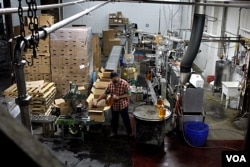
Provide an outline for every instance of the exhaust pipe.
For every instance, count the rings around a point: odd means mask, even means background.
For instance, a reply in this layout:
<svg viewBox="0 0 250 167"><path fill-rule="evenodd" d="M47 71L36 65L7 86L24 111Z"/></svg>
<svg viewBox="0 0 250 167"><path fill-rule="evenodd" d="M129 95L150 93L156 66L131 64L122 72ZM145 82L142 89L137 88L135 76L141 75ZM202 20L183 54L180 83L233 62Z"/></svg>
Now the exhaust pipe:
<svg viewBox="0 0 250 167"><path fill-rule="evenodd" d="M191 68L194 60L196 57L199 50L200 45L203 33L204 26L205 20L205 6L195 6L195 10L194 14L192 30L191 31L191 35L187 50L181 61L180 70L180 75L181 83L185 84L186 83L188 82L191 72ZM203 3L204 1L200 0L202 1L196 1L199 2Z"/></svg>

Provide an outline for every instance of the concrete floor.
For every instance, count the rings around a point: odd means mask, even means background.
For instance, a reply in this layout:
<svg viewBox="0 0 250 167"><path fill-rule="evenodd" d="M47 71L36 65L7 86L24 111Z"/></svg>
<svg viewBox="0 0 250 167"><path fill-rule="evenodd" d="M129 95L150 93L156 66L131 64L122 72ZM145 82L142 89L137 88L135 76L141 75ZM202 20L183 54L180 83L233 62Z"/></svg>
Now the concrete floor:
<svg viewBox="0 0 250 167"><path fill-rule="evenodd" d="M56 156L61 161L68 167L78 167L82 166L97 167L125 167L170 166L174 166L178 167L187 166L197 167L201 165L203 166L221 166L221 151L230 150L242 150L244 145L244 140L246 132L246 125L247 123L245 119L238 119L239 111L230 107L226 109L220 101L220 93L216 93L212 95L210 87L206 87L204 97L204 109L206 112L205 123L209 124L209 132L206 144L204 147L205 149L194 148L186 143L181 132L174 133L167 132L164 141L164 146L162 147L147 145L140 145L134 140L128 140L124 133L124 127L120 123L120 135L115 138L111 138L108 136L110 131L108 123L104 125L96 125L91 128L90 132L86 134L84 141L77 139L71 139L61 140L60 136L60 132L51 138L43 137L40 127L34 126L34 137L42 143L47 148L53 152ZM199 158L199 161L194 161L190 158L195 158ZM240 123L236 124L236 120L240 121ZM204 155L203 157L199 157L200 154Z"/></svg>
<svg viewBox="0 0 250 167"><path fill-rule="evenodd" d="M244 140L246 132L247 126L247 118L241 118L240 112L236 107L236 105L232 102L230 107L230 104L226 110L225 107L225 101L221 102L221 93L216 91L213 95L212 93L210 85L206 85L204 93L204 100L203 107L206 112L206 116L205 121L209 126L209 131L208 140Z"/></svg>
<svg viewBox="0 0 250 167"><path fill-rule="evenodd" d="M205 85L204 100L203 106L206 113L205 121L209 126L209 133L205 147L213 147L213 149L199 149L190 147L185 141L181 133L170 133L166 130L166 134L163 147L158 147L137 144L133 138L129 140L124 134L124 128L121 124L119 137L113 138L109 137L110 130L109 123L96 125L91 126L90 131L85 134L84 141L79 139L66 139L62 140L60 134L60 128L58 128L54 136L48 137L44 137L41 126L37 124L32 124L34 140L38 140L41 144L60 160L66 167L78 167L82 166L95 167L127 167L168 166L174 166L178 167L187 166L209 166L217 167L221 166L221 151L230 149L241 150L243 149L247 122L245 118L239 118L239 111L230 107L226 109L224 108L224 104L220 102L221 93L216 93L212 96L211 88L207 85ZM5 84L1 81L2 89L6 88ZM195 158L200 161L194 161ZM7 85L10 81L6 81Z"/></svg>

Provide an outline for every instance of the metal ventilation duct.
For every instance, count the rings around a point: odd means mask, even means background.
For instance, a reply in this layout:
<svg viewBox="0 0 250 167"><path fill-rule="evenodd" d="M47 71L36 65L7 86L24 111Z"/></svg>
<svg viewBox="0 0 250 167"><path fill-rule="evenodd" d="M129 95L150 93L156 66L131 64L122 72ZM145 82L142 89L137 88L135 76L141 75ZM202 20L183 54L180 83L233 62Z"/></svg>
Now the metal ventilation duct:
<svg viewBox="0 0 250 167"><path fill-rule="evenodd" d="M204 25L205 21L205 7L203 6L195 6L195 10L194 14L192 30L191 31L191 35L187 50L181 61L180 71L181 73L181 81L182 83L186 83L188 81L191 70L191 69L193 62L197 55L200 45L203 34ZM203 1L198 1L201 2L205 2Z"/></svg>

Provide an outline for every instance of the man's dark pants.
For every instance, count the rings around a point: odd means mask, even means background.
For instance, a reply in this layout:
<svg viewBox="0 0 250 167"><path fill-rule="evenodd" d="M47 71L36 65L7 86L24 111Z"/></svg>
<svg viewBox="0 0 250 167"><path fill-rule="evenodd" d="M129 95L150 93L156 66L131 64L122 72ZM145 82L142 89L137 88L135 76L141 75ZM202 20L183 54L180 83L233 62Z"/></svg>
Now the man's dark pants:
<svg viewBox="0 0 250 167"><path fill-rule="evenodd" d="M113 133L117 134L117 132L119 125L119 114L120 114L122 119L128 135L130 135L132 131L130 120L129 114L128 111L128 107L125 108L119 111L113 111L111 108L112 115L111 124L113 132Z"/></svg>

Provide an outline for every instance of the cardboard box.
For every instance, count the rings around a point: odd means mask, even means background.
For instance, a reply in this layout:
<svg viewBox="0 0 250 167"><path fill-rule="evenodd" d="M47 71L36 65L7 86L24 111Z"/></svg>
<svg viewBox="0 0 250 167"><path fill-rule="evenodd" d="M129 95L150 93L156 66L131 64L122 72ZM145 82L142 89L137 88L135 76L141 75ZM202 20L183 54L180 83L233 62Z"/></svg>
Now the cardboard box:
<svg viewBox="0 0 250 167"><path fill-rule="evenodd" d="M38 65L39 74L40 73L51 73L51 70L50 65L46 64L44 65Z"/></svg>
<svg viewBox="0 0 250 167"><path fill-rule="evenodd" d="M105 82L109 82L110 81L110 77L103 77L103 73L99 72L98 74L99 80Z"/></svg>
<svg viewBox="0 0 250 167"><path fill-rule="evenodd" d="M115 18L117 17L116 14L116 13L109 13L109 18L112 18L110 19Z"/></svg>
<svg viewBox="0 0 250 167"><path fill-rule="evenodd" d="M88 103L89 115L91 120L97 122L104 122L105 120L105 111L109 110L110 108L111 107L105 105L107 104L100 101L97 105L97 108L93 108L93 104L94 98L95 100L94 94L90 94L87 99L86 102Z"/></svg>
<svg viewBox="0 0 250 167"><path fill-rule="evenodd" d="M124 19L121 18L117 19L117 23L120 24L124 23L123 22L123 20Z"/></svg>
<svg viewBox="0 0 250 167"><path fill-rule="evenodd" d="M100 81L100 79L98 79L93 83L93 87L97 89L104 89L108 86L109 82L105 81Z"/></svg>
<svg viewBox="0 0 250 167"><path fill-rule="evenodd" d="M97 89L93 87L92 86L91 91L94 96L94 98L97 98L105 92L105 89Z"/></svg>
<svg viewBox="0 0 250 167"><path fill-rule="evenodd" d="M54 24L54 16L46 14L43 14L38 17L39 23L39 25L44 26L45 26L45 25L50 27L50 26Z"/></svg>
<svg viewBox="0 0 250 167"><path fill-rule="evenodd" d="M119 18L120 18L124 17L122 16L122 12L120 11L118 11L116 15L118 19Z"/></svg>
<svg viewBox="0 0 250 167"><path fill-rule="evenodd" d="M109 24L114 24L114 19L113 18L109 18Z"/></svg>
<svg viewBox="0 0 250 167"><path fill-rule="evenodd" d="M161 35L154 35L154 43L159 44L160 42L161 44L163 40L163 36Z"/></svg>
<svg viewBox="0 0 250 167"><path fill-rule="evenodd" d="M68 102L61 98L57 99L55 99L55 106L59 108L60 110L60 114L62 115L66 115L71 111L70 104Z"/></svg>
<svg viewBox="0 0 250 167"><path fill-rule="evenodd" d="M101 70L100 70L102 74L102 77L106 78L110 78L111 71L107 70L106 70L102 67L101 66Z"/></svg>
<svg viewBox="0 0 250 167"><path fill-rule="evenodd" d="M123 24L128 24L129 23L129 19L127 18L123 18Z"/></svg>
<svg viewBox="0 0 250 167"><path fill-rule="evenodd" d="M102 30L103 41L105 41L103 42L107 41L111 39L114 39L115 36L114 29L106 29Z"/></svg>

